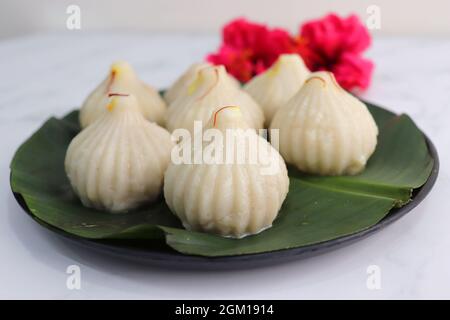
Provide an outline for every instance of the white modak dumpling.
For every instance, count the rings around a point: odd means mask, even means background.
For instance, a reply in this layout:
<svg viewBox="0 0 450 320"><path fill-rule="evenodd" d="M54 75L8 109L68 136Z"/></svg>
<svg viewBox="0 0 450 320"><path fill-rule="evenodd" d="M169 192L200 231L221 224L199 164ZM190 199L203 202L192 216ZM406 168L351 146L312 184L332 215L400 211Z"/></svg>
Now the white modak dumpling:
<svg viewBox="0 0 450 320"><path fill-rule="evenodd" d="M209 63L205 62L206 63L195 63L190 66L172 85L164 94L164 98L168 105L174 102L178 97L183 95L187 93L189 84L194 80L199 70L203 69L203 68L211 66Z"/></svg>
<svg viewBox="0 0 450 320"><path fill-rule="evenodd" d="M244 90L248 92L262 108L264 112L266 123L268 127L276 111L288 101L299 90L310 73L300 56L296 54L282 54L270 68L263 73L255 77L244 86Z"/></svg>
<svg viewBox="0 0 450 320"><path fill-rule="evenodd" d="M134 95L138 101L140 111L148 120L156 122L161 125L164 125L164 120L166 108L165 102L156 90L152 87L146 84L139 79L131 66L126 62L120 61L113 64L108 75L86 99L80 111L80 124L83 129L100 117L105 111L105 107L108 102L108 94L112 92L125 92Z"/></svg>
<svg viewBox="0 0 450 320"><path fill-rule="evenodd" d="M169 132L155 123L147 121L140 112L138 101L133 95L113 95L102 116L92 124L82 131L73 139L68 148L65 160L65 168L67 175L74 190L85 206L100 209L105 209L111 212L122 212L135 208L143 203L152 201L159 196L162 190L163 176L170 160L170 156L173 145Z"/></svg>
<svg viewBox="0 0 450 320"><path fill-rule="evenodd" d="M230 78L223 66L212 66L201 69L198 73L196 77L190 84L188 88L188 94L184 97L175 100L173 104L168 109L166 121L166 126L170 132L176 129L183 128L189 130L192 134L194 131L194 121L201 121L203 126L208 122L212 114L219 108L226 105L239 105L244 119L248 124L252 128L258 129L263 127L264 121L264 115L259 105L245 92L237 87Z"/></svg>
<svg viewBox="0 0 450 320"><path fill-rule="evenodd" d="M340 87L337 83L332 73L326 72L317 72L311 74L297 94L277 112L271 124L271 129L279 129L279 150L287 163L293 164L299 169L305 172L322 175L342 175L346 174L353 175L361 172L364 168L367 161L374 151L377 143L378 128L366 105Z"/></svg>
<svg viewBox="0 0 450 320"><path fill-rule="evenodd" d="M227 237L239 238L258 233L270 227L277 215L288 192L289 182L286 166L278 151L246 124L239 107L222 107L212 116L205 129L205 136L211 133L211 143L203 142L200 148L188 139L183 141L175 147L184 160L171 161L165 174L164 185L164 196L169 207L181 220L186 229L211 233ZM189 153L188 159L184 158Z"/></svg>
<svg viewBox="0 0 450 320"><path fill-rule="evenodd" d="M201 63L195 63L188 68L173 84L164 94L164 98L168 105L170 106L174 101L180 97L186 97L189 93L189 89L188 91L189 86L196 77L200 70L206 67L211 67L212 65L206 62ZM233 84L236 88L240 88L240 83L231 75L227 74Z"/></svg>

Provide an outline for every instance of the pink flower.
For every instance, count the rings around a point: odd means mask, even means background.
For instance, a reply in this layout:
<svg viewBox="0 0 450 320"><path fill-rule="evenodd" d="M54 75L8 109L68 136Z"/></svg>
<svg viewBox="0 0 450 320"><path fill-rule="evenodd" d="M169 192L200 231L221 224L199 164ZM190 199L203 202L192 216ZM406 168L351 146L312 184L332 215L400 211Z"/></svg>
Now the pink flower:
<svg viewBox="0 0 450 320"><path fill-rule="evenodd" d="M355 88L359 88L363 90L368 88L370 84L371 76L373 71L374 65L371 61L360 56L354 53L348 52L344 52L340 57L339 62L334 65L331 71L333 72L338 83L344 88L349 90Z"/></svg>
<svg viewBox="0 0 450 320"><path fill-rule="evenodd" d="M269 29L264 25L249 22L243 18L239 18L226 25L223 29L223 42L217 53L208 55L207 60L214 64L224 64L228 72L235 76L240 81L245 82L249 80L255 75L264 71L272 65L279 55L283 53L296 52L299 46L298 42L285 31L279 28Z"/></svg>
<svg viewBox="0 0 450 320"><path fill-rule="evenodd" d="M265 25L250 22L243 18L232 21L223 28L223 43L217 52L207 56L207 60L214 64L221 64L225 66L228 72L242 82L246 82L256 75L264 71L274 63L280 54L287 53L297 53L302 57L311 71L326 70L333 72L337 80L345 89L350 90L357 88L366 89L369 85L374 66L370 60L365 59L360 55L371 45L371 38L366 28L354 14L346 18L342 18L334 14L330 14L321 19L310 21L301 26L300 36L294 37L284 30L279 28L270 29Z"/></svg>
<svg viewBox="0 0 450 320"><path fill-rule="evenodd" d="M301 37L306 41L309 48L314 54L304 60L312 71L323 70L327 70L333 72L339 84L348 90L358 87L365 90L369 85L374 66L372 62L361 57L361 53L369 47L371 43L371 38L366 28L354 14L346 18L341 18L334 14L330 14L322 19L310 21L302 25L300 33Z"/></svg>
<svg viewBox="0 0 450 320"><path fill-rule="evenodd" d="M210 54L207 58L208 61L215 65L224 65L229 73L239 80L245 82L251 79L255 72L254 71L256 68L252 63L250 58L251 54L249 50L241 49L236 49L231 46L222 45L217 53L213 54Z"/></svg>
<svg viewBox="0 0 450 320"><path fill-rule="evenodd" d="M263 25L249 22L243 18L238 18L224 26L222 33L223 33L223 44L232 47L236 49L251 49L257 52L263 52L265 48L264 47L264 43L266 39L268 31L267 27Z"/></svg>

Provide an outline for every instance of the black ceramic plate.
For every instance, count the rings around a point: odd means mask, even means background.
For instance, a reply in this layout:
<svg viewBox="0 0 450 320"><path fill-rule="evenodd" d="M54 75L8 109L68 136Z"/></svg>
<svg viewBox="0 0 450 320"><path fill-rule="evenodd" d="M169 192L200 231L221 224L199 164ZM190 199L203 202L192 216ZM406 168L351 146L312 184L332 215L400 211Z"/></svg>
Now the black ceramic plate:
<svg viewBox="0 0 450 320"><path fill-rule="evenodd" d="M431 190L437 178L439 167L439 161L437 152L432 142L426 137L429 152L434 161L432 172L427 181L422 187L415 190L411 201L403 207L391 210L386 217L368 229L346 236L316 244L302 247L261 253L209 258L207 257L187 255L172 251L154 249L141 249L131 244L117 243L94 240L90 240L73 235L50 225L32 215L20 194L14 193L15 198L23 209L35 220L46 228L60 235L72 243L97 252L111 255L121 258L148 263L152 265L176 268L217 269L225 269L255 267L265 266L307 257L326 252L345 246L364 238L389 225L409 212L421 202Z"/></svg>

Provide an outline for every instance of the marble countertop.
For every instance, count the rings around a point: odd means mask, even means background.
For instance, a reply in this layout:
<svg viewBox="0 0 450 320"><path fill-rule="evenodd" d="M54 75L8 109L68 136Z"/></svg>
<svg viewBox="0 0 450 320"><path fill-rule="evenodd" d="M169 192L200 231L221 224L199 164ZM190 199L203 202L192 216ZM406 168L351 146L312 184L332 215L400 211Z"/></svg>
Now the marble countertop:
<svg viewBox="0 0 450 320"><path fill-rule="evenodd" d="M0 42L0 134L1 138L0 231L0 298L65 298L186 299L232 299L387 298L450 298L450 207L449 200L450 180L450 58L450 39L400 38L375 38L373 48L367 53L377 63L372 87L362 96L366 99L385 106L396 112L407 112L435 143L441 159L441 171L435 187L427 199L410 213L389 227L362 241L339 250L311 258L270 267L238 271L174 271L133 264L107 257L71 246L41 227L20 210L11 193L9 183L9 163L17 147L27 138L51 115L61 116L81 104L84 98L103 77L111 61L119 59L129 60L144 80L160 88L166 87L191 63L202 59L205 54L218 46L219 38L210 35L110 34L67 32L63 34L37 35ZM69 265L79 265L81 272L81 290L69 290L66 285L68 275L66 271ZM381 287L377 289L367 284L373 264L378 267Z"/></svg>

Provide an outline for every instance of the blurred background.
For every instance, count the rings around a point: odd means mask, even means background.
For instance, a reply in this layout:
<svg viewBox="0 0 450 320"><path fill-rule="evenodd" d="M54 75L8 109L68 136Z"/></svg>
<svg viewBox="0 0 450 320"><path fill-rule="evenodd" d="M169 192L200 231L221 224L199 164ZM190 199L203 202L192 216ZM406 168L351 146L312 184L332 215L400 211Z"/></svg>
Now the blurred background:
<svg viewBox="0 0 450 320"><path fill-rule="evenodd" d="M291 0L230 0L226 1L206 0L151 0L147 1L133 0L27 0L2 0L0 14L0 39L35 33L66 30L66 10L69 5L78 5L81 10L81 23L83 31L119 30L124 31L151 31L164 32L168 31L209 33L219 31L221 26L229 20L238 16L244 16L256 21L287 28L291 31L296 31L300 22L321 16L332 11L345 15L351 12L357 13L363 20L369 15L367 10L370 5L379 6L382 19L381 28L375 33L385 35L450 35L450 0L411 1L373 0L348 0L342 1L320 0L307 1Z"/></svg>

